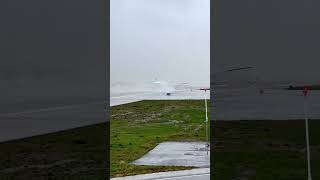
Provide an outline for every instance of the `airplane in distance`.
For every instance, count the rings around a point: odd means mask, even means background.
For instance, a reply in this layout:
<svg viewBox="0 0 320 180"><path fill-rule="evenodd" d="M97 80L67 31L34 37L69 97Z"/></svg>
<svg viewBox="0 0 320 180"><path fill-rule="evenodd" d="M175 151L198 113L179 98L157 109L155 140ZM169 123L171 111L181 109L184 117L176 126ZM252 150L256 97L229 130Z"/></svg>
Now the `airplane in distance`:
<svg viewBox="0 0 320 180"><path fill-rule="evenodd" d="M157 80L153 82L154 88L155 88L161 93L163 93L168 96L172 95L173 93L184 92L189 90L191 91L195 88L193 88L188 84L190 83L170 83L167 81L161 80Z"/></svg>

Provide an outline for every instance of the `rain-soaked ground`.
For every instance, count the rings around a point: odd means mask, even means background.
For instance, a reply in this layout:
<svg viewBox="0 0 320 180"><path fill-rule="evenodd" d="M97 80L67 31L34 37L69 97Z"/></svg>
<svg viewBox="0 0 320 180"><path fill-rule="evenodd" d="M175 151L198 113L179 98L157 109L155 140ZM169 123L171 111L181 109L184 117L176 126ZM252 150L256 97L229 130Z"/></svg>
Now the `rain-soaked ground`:
<svg viewBox="0 0 320 180"><path fill-rule="evenodd" d="M241 88L235 89L218 89L212 91L213 96L211 107L214 107L212 115L213 119L222 120L283 120L300 119L304 118L303 109L303 103L304 99L302 91L296 90L270 89L264 89L263 93L259 93L259 88ZM164 93L135 93L116 96L111 96L110 101L111 106L147 99L153 99L151 100L162 99L204 99L204 92L200 91L187 91L181 92L174 93L167 97ZM309 118L316 119L320 119L320 97L320 91L309 91L307 101ZM209 98L209 92L207 92L207 98Z"/></svg>
<svg viewBox="0 0 320 180"><path fill-rule="evenodd" d="M150 165L171 166L180 166L203 167L210 167L210 148L207 148L205 142L163 142L158 145L150 151L145 155L137 160L134 161L133 164L140 165Z"/></svg>

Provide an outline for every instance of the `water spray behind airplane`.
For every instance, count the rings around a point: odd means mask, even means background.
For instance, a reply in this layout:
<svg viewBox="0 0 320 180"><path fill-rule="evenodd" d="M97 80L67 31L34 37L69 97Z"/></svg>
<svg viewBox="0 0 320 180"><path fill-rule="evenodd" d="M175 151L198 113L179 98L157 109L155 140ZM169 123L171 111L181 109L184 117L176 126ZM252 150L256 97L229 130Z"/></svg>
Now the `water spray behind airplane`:
<svg viewBox="0 0 320 180"><path fill-rule="evenodd" d="M182 91L186 91L187 88L191 88L188 85L188 83L182 83L170 84L169 82L165 81L157 81L159 80L153 82L153 83L158 89L161 93L165 93L168 97L169 96L173 93L182 92Z"/></svg>

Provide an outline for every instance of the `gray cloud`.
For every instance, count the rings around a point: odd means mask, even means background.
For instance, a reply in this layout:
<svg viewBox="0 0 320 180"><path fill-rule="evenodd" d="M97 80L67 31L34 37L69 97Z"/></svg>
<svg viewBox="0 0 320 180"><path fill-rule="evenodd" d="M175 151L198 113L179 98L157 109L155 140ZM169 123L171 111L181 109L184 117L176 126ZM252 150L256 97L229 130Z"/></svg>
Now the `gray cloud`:
<svg viewBox="0 0 320 180"><path fill-rule="evenodd" d="M300 81L314 83L319 83L320 41L320 14L319 12L320 2L308 0L304 1L294 0L270 0L266 1L246 0L242 1L232 0L225 0L223 1L216 1L214 5L215 10L214 25L214 49L215 47L214 71L218 71L230 67L236 66L251 65L256 67L256 71L264 80L289 81Z"/></svg>
<svg viewBox="0 0 320 180"><path fill-rule="evenodd" d="M106 48L106 41L107 30L104 25L106 19L104 15L105 11L102 1L70 0L45 1L37 0L24 1L22 0L4 0L0 2L0 56L1 64L0 69L1 97L26 96L47 96L62 95L66 96L77 93L88 95L97 95L102 96L105 91L105 74L107 61Z"/></svg>
<svg viewBox="0 0 320 180"><path fill-rule="evenodd" d="M110 25L111 35L111 54L110 58L111 72L111 82L121 81L136 82L142 82L151 81L155 78L171 81L189 82L208 85L210 80L210 47L209 43L210 37L210 1L208 0L115 0L111 0L111 21Z"/></svg>

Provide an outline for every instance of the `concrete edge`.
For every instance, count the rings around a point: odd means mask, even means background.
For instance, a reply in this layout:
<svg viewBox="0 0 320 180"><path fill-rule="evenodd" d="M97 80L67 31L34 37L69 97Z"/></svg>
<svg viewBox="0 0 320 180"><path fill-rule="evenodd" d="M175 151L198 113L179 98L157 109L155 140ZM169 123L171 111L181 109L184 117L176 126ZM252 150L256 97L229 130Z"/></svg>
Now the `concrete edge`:
<svg viewBox="0 0 320 180"><path fill-rule="evenodd" d="M190 176L200 175L209 174L210 172L210 168L195 168L197 169L188 170L165 172L155 173L139 175L122 177L112 178L110 179L113 180L150 180L161 179L177 177Z"/></svg>

